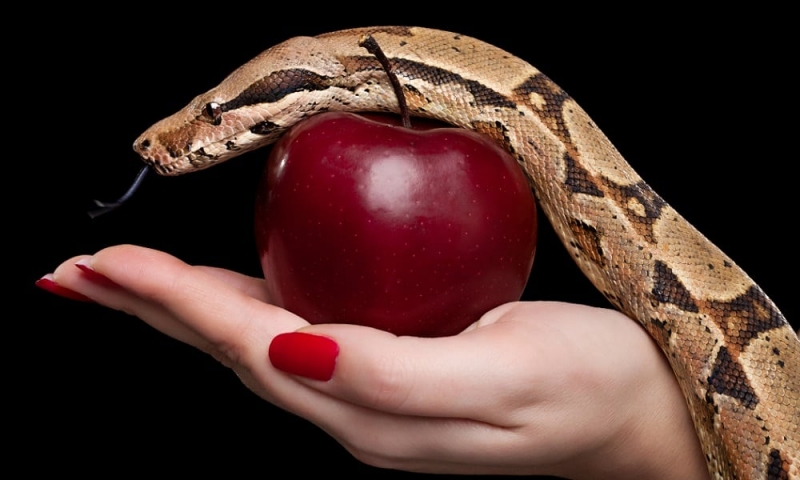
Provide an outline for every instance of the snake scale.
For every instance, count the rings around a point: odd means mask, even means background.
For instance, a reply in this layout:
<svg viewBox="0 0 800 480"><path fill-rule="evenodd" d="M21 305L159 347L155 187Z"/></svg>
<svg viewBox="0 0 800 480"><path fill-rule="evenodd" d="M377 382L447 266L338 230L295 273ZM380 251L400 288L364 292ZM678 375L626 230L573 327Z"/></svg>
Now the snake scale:
<svg viewBox="0 0 800 480"><path fill-rule="evenodd" d="M800 341L776 306L736 264L689 224L641 179L582 109L567 94L531 65L496 47L462 35L429 29L404 27L373 27L291 39L269 49L232 73L219 86L199 96L182 110L155 124L137 139L133 148L155 171L168 176L202 169L275 141L288 127L313 114L331 110L356 111L398 111L398 102L384 69L358 43L370 34L389 58L413 115L433 118L490 136L514 155L526 173L546 215L580 268L613 305L643 325L665 353L685 395L713 479L799 479L800 467Z"/></svg>

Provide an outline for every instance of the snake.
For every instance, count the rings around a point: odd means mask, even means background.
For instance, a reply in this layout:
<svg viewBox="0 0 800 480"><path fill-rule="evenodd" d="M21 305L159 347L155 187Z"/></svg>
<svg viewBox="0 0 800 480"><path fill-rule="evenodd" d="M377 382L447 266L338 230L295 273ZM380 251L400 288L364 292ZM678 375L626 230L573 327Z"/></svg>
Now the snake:
<svg viewBox="0 0 800 480"><path fill-rule="evenodd" d="M386 54L411 114L483 133L510 152L524 171L543 210L564 246L590 281L617 309L640 323L663 351L680 385L704 453L710 476L716 479L800 479L800 341L781 312L756 283L726 255L678 214L640 177L579 105L550 79L527 62L490 44L456 33L416 27L368 27L290 39L268 49L234 71L215 88L194 98L185 108L151 126L134 142L134 150L154 171L167 176L201 170L276 141L288 128L308 117L326 111L399 112L398 99L385 68L363 48L364 39L372 37Z"/></svg>

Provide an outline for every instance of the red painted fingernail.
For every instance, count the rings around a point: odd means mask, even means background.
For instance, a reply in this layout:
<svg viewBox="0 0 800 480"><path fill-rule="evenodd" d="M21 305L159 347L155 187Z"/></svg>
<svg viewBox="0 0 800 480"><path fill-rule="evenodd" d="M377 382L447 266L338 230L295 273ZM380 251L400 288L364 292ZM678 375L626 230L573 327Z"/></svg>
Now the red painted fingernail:
<svg viewBox="0 0 800 480"><path fill-rule="evenodd" d="M94 301L84 295L64 287L55 282L51 274L48 274L35 282L36 286L46 291L65 298L85 302L94 303Z"/></svg>
<svg viewBox="0 0 800 480"><path fill-rule="evenodd" d="M97 272L89 266L88 261L84 259L79 261L75 263L75 266L81 270L85 278L96 284L107 287L117 287L118 285L114 282L103 275Z"/></svg>
<svg viewBox="0 0 800 480"><path fill-rule="evenodd" d="M339 350L338 344L328 337L297 332L279 334L273 340L269 348L269 357L273 367L290 374L297 375L317 380L327 381L332 378Z"/></svg>

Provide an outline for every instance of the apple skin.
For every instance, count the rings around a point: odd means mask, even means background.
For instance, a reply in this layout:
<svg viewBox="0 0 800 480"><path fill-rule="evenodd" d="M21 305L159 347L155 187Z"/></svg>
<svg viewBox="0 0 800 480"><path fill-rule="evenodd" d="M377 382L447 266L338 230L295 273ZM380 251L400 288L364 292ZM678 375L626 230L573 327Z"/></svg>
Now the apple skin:
<svg viewBox="0 0 800 480"><path fill-rule="evenodd" d="M379 121L348 113L323 113L293 126L272 149L259 192L255 215L256 239L268 288L274 303L313 323L349 323L370 326L396 334L427 337L452 335L460 332L494 307L520 298L532 266L536 243L536 205L527 180L512 156L484 136L463 129L449 128L432 129L423 121L413 118L411 131L398 125L400 118L385 116Z"/></svg>

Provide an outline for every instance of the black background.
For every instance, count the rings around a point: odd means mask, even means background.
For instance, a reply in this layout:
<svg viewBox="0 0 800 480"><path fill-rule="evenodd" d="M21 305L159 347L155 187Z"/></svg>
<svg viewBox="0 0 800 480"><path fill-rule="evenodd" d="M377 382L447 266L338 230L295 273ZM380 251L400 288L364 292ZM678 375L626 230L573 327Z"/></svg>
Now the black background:
<svg viewBox="0 0 800 480"><path fill-rule="evenodd" d="M441 21L400 5L339 7L332 4L308 18L318 8L300 4L275 10L224 5L204 17L172 16L141 6L121 14L69 10L48 12L45 20L31 22L25 37L8 39L10 88L5 111L7 143L6 198L13 274L10 301L7 368L16 421L24 427L13 432L18 450L47 460L28 467L90 472L133 468L171 470L223 467L233 472L275 473L287 467L294 473L315 471L376 472L356 462L323 431L258 399L212 359L155 332L134 318L96 306L67 301L37 290L32 283L67 258L119 243L132 243L164 250L190 263L214 265L258 276L260 271L251 232L253 196L266 150L200 173L176 178L150 178L126 208L91 222L86 214L93 198L113 199L127 186L140 165L129 145L151 123L177 110L260 51L287 38L370 24L414 24L450 30L480 38L530 61L573 96L656 191L750 273L790 319L798 318L798 307L791 303L798 265L793 232L796 178L790 171L796 152L790 68L796 56L782 21L789 13L760 10L740 11L577 12L574 7L514 12L497 3L488 11L463 11ZM605 305L542 221L539 248L526 299L551 299ZM388 476L403 477L411 474L381 472Z"/></svg>

